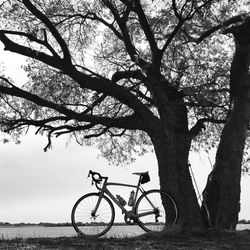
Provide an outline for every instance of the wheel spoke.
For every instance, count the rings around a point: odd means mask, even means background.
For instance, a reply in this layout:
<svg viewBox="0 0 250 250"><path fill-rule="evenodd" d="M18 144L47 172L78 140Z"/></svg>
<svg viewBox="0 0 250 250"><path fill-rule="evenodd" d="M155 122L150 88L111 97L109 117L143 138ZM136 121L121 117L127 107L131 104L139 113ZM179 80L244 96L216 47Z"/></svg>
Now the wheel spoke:
<svg viewBox="0 0 250 250"><path fill-rule="evenodd" d="M138 217L138 225L146 231L155 231L170 230L175 223L176 223L178 211L177 213L177 207L174 201L170 195L162 191L158 190L151 190L142 195L138 200L136 206L136 214L141 214L147 212L154 211L158 212L153 214Z"/></svg>
<svg viewBox="0 0 250 250"><path fill-rule="evenodd" d="M92 213L95 208L99 198L99 194L95 193L91 193L84 196L79 199L74 206L72 210L72 216L71 214L72 222L73 226L78 233L83 236L88 237L98 237L104 234L109 230L113 223L114 219L114 208L110 200L104 196L103 197L96 212L93 217Z"/></svg>

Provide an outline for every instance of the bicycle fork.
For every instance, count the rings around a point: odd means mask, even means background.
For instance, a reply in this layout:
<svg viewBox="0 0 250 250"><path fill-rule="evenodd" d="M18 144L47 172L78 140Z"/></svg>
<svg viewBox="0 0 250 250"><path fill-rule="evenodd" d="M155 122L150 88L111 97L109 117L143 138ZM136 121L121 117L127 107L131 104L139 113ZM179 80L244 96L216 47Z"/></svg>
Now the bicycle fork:
<svg viewBox="0 0 250 250"><path fill-rule="evenodd" d="M99 192L99 196L96 204L94 208L91 212L91 216L95 219L94 220L97 218L96 213L98 209L101 202L101 200L103 196L103 192Z"/></svg>

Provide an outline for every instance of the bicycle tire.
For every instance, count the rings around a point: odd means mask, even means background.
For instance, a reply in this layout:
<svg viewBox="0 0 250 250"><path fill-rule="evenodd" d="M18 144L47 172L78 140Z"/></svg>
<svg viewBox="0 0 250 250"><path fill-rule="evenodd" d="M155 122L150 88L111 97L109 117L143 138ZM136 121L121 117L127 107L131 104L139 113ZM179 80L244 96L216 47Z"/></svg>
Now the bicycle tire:
<svg viewBox="0 0 250 250"><path fill-rule="evenodd" d="M149 199L159 211L159 217L155 214L148 215L137 218L137 223L143 230L147 232L151 231L158 232L165 230L167 231L171 229L175 224L177 220L178 216L178 211L176 203L171 195L161 190L149 190L141 195L138 199L135 208L136 215L141 213L150 211L153 209L148 200ZM164 210L163 202L164 200L165 208Z"/></svg>
<svg viewBox="0 0 250 250"><path fill-rule="evenodd" d="M98 193L89 193L79 198L73 207L71 217L72 224L77 233L81 236L89 238L98 237L103 235L108 232L108 230L112 227L114 220L115 216L115 212L114 207L111 201L105 196L103 196L99 206L95 215L95 217L91 214L96 204L100 194Z"/></svg>

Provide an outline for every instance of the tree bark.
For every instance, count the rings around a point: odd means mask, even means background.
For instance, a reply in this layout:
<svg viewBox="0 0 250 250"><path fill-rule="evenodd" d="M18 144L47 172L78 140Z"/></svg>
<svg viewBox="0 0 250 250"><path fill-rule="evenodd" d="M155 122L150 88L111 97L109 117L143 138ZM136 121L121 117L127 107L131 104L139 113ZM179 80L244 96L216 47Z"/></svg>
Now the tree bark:
<svg viewBox="0 0 250 250"><path fill-rule="evenodd" d="M176 230L179 232L186 232L191 233L196 231L200 231L203 227L203 223L199 206L189 170L188 158L191 142L191 138L188 129L187 112L186 108L180 100L171 102L173 103L168 106L166 114L169 122L165 123L161 122L161 124L157 126L151 131L150 135L158 161L160 185L161 189L170 193L174 198L177 203L179 214Z"/></svg>
<svg viewBox="0 0 250 250"><path fill-rule="evenodd" d="M209 175L206 187L203 193L204 200L202 210L208 212L203 214L208 215L207 220L211 226L220 229L235 229L238 221L238 214L240 210L240 192L241 166L243 155L246 136L250 118L250 82L248 73L250 58L250 39L249 30L250 24L249 22L228 31L234 35L236 47L234 58L232 62L230 76L230 85L232 108L228 115L227 120L222 133L221 138L217 152L215 165L212 172Z"/></svg>

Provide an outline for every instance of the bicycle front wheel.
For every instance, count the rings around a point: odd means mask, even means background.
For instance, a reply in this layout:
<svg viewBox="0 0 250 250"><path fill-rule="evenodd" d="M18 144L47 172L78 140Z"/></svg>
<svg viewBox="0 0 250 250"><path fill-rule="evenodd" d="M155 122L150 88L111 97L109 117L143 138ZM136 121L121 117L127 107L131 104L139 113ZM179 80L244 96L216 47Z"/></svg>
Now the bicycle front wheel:
<svg viewBox="0 0 250 250"><path fill-rule="evenodd" d="M100 194L98 193L90 193L81 197L75 204L72 210L71 216L72 224L77 233L82 236L87 237L99 237L106 233L111 227L114 221L115 213L114 207L110 200L106 196L102 196L102 198L95 214L93 212L96 207Z"/></svg>
<svg viewBox="0 0 250 250"><path fill-rule="evenodd" d="M137 222L140 227L147 232L152 231L159 232L165 230L170 230L177 221L178 213L177 206L173 198L167 193L161 190L151 190L142 194L139 198L136 204L135 210L138 217Z"/></svg>

